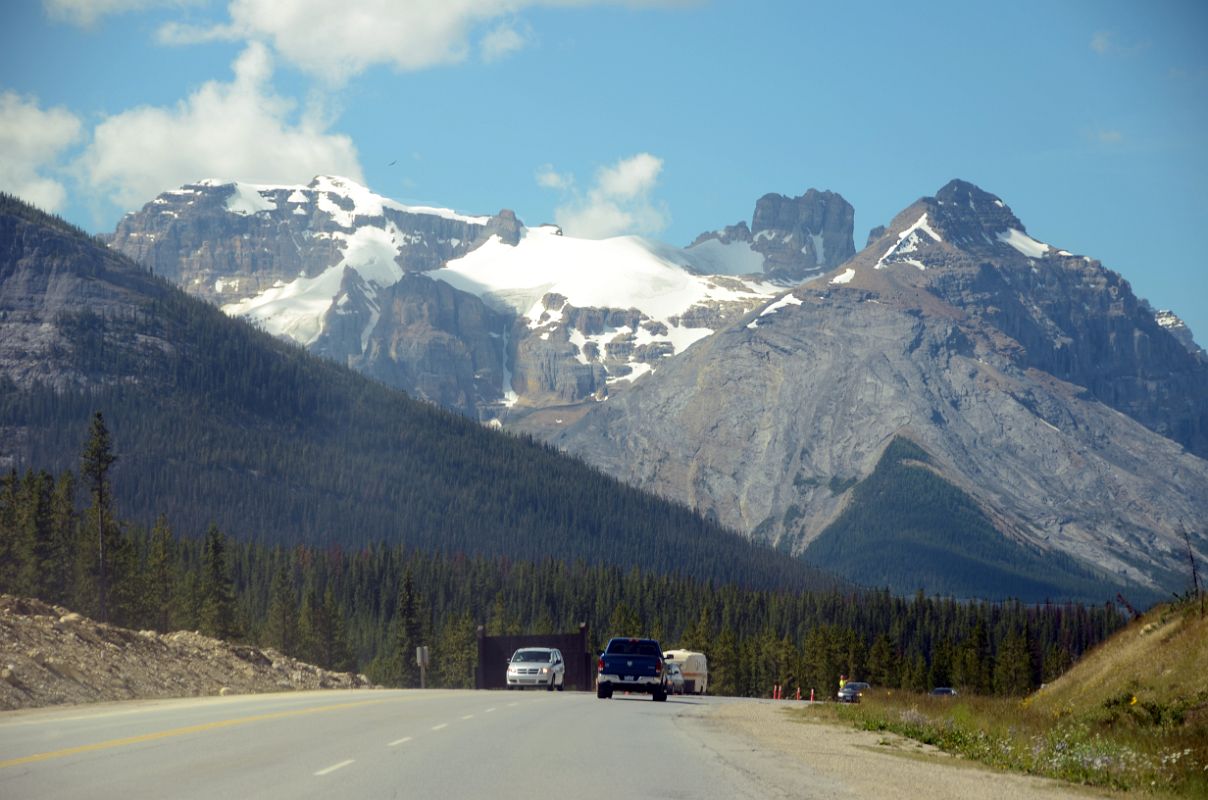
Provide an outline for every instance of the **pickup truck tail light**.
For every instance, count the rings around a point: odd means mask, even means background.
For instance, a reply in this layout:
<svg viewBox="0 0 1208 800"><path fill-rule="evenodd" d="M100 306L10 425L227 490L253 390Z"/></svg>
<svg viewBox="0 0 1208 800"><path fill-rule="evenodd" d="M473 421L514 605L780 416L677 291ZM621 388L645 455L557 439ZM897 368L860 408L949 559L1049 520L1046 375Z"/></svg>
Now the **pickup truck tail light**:
<svg viewBox="0 0 1208 800"><path fill-rule="evenodd" d="M663 670L664 663L661 659L656 660L656 665L655 669L656 675L661 675Z"/></svg>
<svg viewBox="0 0 1208 800"><path fill-rule="evenodd" d="M603 672L604 668L604 660L602 657L598 659L597 668L597 672Z"/></svg>

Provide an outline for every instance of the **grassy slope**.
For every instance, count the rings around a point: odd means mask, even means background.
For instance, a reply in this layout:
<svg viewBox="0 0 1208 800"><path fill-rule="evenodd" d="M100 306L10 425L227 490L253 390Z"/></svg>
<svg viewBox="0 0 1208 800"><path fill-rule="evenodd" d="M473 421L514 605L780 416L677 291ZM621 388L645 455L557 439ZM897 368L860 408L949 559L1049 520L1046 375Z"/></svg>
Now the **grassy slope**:
<svg viewBox="0 0 1208 800"><path fill-rule="evenodd" d="M1090 652L1056 681L1037 692L1029 701L1033 710L1057 717L1067 715L1098 715L1105 721L1130 719L1139 726L1148 723L1198 727L1208 734L1208 615L1200 616L1198 605L1190 604L1175 608L1167 605L1157 607Z"/></svg>
<svg viewBox="0 0 1208 800"><path fill-rule="evenodd" d="M1208 616L1200 616L1199 605L1159 606L1096 648L1060 678L1028 698L975 697L939 698L898 691L873 690L859 706L804 709L801 713L828 715L870 730L891 731L998 768L1032 773L1088 784L1176 797L1208 797Z"/></svg>

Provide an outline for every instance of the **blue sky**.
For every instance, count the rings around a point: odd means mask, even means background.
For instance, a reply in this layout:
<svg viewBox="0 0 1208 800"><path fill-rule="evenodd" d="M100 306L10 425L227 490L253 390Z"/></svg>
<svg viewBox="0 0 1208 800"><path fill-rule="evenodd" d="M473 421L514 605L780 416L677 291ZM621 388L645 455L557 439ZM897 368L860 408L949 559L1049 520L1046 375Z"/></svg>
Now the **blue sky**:
<svg viewBox="0 0 1208 800"><path fill-rule="evenodd" d="M111 231L122 213L183 182L210 177L269 183L305 183L318 173L345 174L394 199L483 214L510 207L528 224L556 221L583 236L637 233L683 245L703 231L750 218L756 198L769 191L796 196L811 187L839 192L856 207L856 247L862 247L868 230L958 176L1004 198L1035 238L1104 261L1157 307L1172 308L1208 341L1208 44L1208 4L1198 0L1019 2L733 2L546 0L230 0L28 0L0 9L0 186L94 231Z"/></svg>

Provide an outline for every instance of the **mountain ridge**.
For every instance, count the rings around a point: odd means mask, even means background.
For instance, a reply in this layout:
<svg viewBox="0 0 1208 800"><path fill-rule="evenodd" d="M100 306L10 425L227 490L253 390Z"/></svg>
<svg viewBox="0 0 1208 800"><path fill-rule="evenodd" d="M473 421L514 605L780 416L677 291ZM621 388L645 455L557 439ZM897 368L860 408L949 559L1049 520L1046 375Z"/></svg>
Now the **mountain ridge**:
<svg viewBox="0 0 1208 800"><path fill-rule="evenodd" d="M6 196L0 202L0 466L58 471L76 467L89 421L97 408L104 412L118 459L112 473L114 497L122 516L150 526L161 513L195 536L212 523L235 536L278 543L305 542L356 548L383 541L427 549L538 559L546 557L645 567L755 586L833 584L832 578L749 543L677 505L642 493L534 441L487 430L474 421L423 403L230 318L64 223Z"/></svg>
<svg viewBox="0 0 1208 800"><path fill-rule="evenodd" d="M1137 410L1124 401L1111 408L1097 397L1110 389L1078 384L1079 372L1051 375L1029 345L993 323L995 294L960 296L982 274L1033 275L1039 289L1067 274L1090 297L1115 294L1108 325L1089 314L1087 339L1107 342L1121 330L1162 339L1163 356L1178 360L1167 390L1122 376L1123 385L1149 387L1150 394L1124 396L1159 409L1171 398L1187 398L1181 370L1199 382L1207 374L1181 345L1148 318L1123 281L1094 262L1035 242L1001 200L959 181L935 197L910 204L879 238L843 266L803 285L720 331L642 382L551 435L554 442L628 481L680 499L725 524L808 556L808 547L842 512L849 489L832 493L831 485L853 486L873 472L887 442L904 435L934 455L939 473L976 499L1002 534L1033 548L1062 551L1090 569L1159 593L1177 582L1184 527L1202 554L1208 541L1195 525L1208 515L1208 462L1123 412ZM1032 328L1078 339L1081 316L1062 317L1059 298L1048 308L1020 293L1016 304L1028 312Z"/></svg>

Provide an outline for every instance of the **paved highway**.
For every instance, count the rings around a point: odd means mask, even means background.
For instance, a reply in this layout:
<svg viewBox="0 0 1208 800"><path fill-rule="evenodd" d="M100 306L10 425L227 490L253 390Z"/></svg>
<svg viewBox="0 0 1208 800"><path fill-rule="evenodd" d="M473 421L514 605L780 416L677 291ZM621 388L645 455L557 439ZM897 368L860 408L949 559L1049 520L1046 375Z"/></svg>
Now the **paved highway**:
<svg viewBox="0 0 1208 800"><path fill-rule="evenodd" d="M318 692L110 704L0 713L0 798L74 798L360 798L574 798L724 798L768 796L769 787L719 754L702 720L719 698L673 697L659 704L644 696L618 696L604 702L585 692L362 691Z"/></svg>

